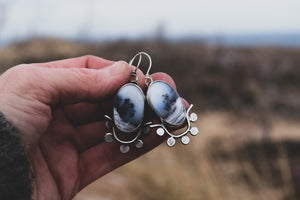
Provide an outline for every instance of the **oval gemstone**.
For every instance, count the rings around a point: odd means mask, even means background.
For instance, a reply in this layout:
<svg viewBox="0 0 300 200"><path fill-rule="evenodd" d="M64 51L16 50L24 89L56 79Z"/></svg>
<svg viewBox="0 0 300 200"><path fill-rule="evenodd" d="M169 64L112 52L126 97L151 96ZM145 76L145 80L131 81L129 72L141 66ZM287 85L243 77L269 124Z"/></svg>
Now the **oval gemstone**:
<svg viewBox="0 0 300 200"><path fill-rule="evenodd" d="M180 125L184 122L185 118L186 112L184 105L180 97L176 91L168 84L166 82L160 81L156 81L152 83L151 83L148 89L147 95L147 99L149 104L160 118L164 120L167 124L174 126L176 126Z"/></svg>
<svg viewBox="0 0 300 200"><path fill-rule="evenodd" d="M141 124L143 120L144 110L144 106L145 100L144 95L142 91L137 85L132 83L129 83L120 88L114 99L113 113L114 117L114 123L119 130L123 132L133 132L140 127Z"/></svg>

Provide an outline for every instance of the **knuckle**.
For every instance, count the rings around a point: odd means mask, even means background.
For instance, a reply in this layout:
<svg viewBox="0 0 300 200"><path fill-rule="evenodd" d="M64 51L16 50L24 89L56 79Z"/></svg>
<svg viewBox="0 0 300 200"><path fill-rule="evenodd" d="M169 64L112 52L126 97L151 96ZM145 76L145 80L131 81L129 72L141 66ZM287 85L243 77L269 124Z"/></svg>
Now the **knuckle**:
<svg viewBox="0 0 300 200"><path fill-rule="evenodd" d="M89 54L82 56L83 58L87 60L91 59L96 58L96 56Z"/></svg>
<svg viewBox="0 0 300 200"><path fill-rule="evenodd" d="M128 65L128 63L126 61L122 60L121 60L117 62L121 65Z"/></svg>
<svg viewBox="0 0 300 200"><path fill-rule="evenodd" d="M97 57L93 55L86 55L82 56L82 57L85 62L85 65L88 66L91 61L96 59Z"/></svg>
<svg viewBox="0 0 300 200"><path fill-rule="evenodd" d="M72 69L71 69L73 73L73 74L75 77L76 78L81 82L86 83L91 81L95 81L96 77L94 72L95 71L90 69L84 68L74 68Z"/></svg>
<svg viewBox="0 0 300 200"><path fill-rule="evenodd" d="M35 88L39 85L40 81L38 81L38 80L40 76L37 69L36 71L35 68L30 65L26 64L22 64L11 68L5 72L1 78L1 82L4 81L4 84L1 84L6 86L6 90L9 91L20 94L26 94L34 91L34 87Z"/></svg>
<svg viewBox="0 0 300 200"><path fill-rule="evenodd" d="M30 69L31 67L29 65L25 64L21 64L11 68L5 72L5 75L9 78L15 79L18 80L23 80L24 78L24 77L28 76L29 73L30 75Z"/></svg>

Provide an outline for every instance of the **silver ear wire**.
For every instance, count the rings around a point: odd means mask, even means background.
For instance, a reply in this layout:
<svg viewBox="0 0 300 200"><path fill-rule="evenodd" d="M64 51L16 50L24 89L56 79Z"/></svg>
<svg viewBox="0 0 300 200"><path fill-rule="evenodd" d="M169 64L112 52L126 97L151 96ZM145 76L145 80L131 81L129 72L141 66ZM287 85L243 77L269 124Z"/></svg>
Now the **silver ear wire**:
<svg viewBox="0 0 300 200"><path fill-rule="evenodd" d="M153 81L149 74L150 72L150 70L152 66L152 60L149 54L148 54L144 52L140 52L136 53L134 57L130 60L129 65L131 66L136 57L139 56L139 60L135 70L132 73L132 80L133 82L137 82L138 78L136 74L137 70L139 67L141 62L142 56L143 55L144 55L148 58L149 62L148 68L145 75L145 83L148 87L149 85L149 84L153 82Z"/></svg>
<svg viewBox="0 0 300 200"><path fill-rule="evenodd" d="M138 56L139 58L137 64L131 75L131 83L128 83L121 87L117 93L114 100L113 117L105 116L107 120L107 127L113 131L105 134L104 138L106 142L112 142L115 140L121 144L120 149L121 153L127 153L130 149L130 144L134 144L135 148L141 148L143 145L142 137L150 133L150 128L157 128L156 132L158 136L168 135L169 137L167 141L168 146L174 146L177 138L180 138L182 143L186 145L190 142L190 138L186 135L189 133L193 136L197 135L198 131L197 127L192 127L190 122L194 122L198 119L196 113L189 114L193 105L191 104L187 110L185 108L180 96L175 89L166 82L157 80L153 82L153 81L149 74L152 66L152 61L150 55L144 52L137 52L129 62L130 67ZM145 96L141 88L137 84L138 79L137 72L141 63L143 55L147 57L149 61L149 65L145 75L145 83L148 87L147 96L147 100L148 104L160 119L160 124L153 124L152 122L144 123ZM168 129L178 128L184 125L188 126L183 132L177 135L171 133ZM132 138L127 140L124 140L119 137L118 134L125 134L131 133Z"/></svg>
<svg viewBox="0 0 300 200"><path fill-rule="evenodd" d="M129 66L133 66L132 65L136 57L139 56L139 60L136 66L136 68L133 72L132 70L131 78L131 82L133 83L136 83L137 85L138 77L136 73L137 70L141 62L142 57L140 53L136 53L138 54L135 54L133 58L130 60L129 65Z"/></svg>
<svg viewBox="0 0 300 200"><path fill-rule="evenodd" d="M139 59L136 68L132 71L131 78L131 83L128 83L121 87L116 94L114 100L113 113L113 117L110 117L107 115L104 116L108 120L106 124L108 128L113 132L105 133L104 140L107 142L111 142L116 141L121 144L120 149L121 153L127 153L130 149L130 144L134 144L136 148L141 148L143 145L142 136L146 133L144 126L150 126L147 123L143 125L144 112L145 106L145 97L143 92L141 88L137 85L138 77L136 73L141 63L142 55L146 55L149 59L149 68L147 72L148 76L152 63L151 59L149 55L143 52L139 52L130 60L129 64L131 67L135 59L139 56ZM125 140L120 138L118 134L127 134L132 136L131 139Z"/></svg>

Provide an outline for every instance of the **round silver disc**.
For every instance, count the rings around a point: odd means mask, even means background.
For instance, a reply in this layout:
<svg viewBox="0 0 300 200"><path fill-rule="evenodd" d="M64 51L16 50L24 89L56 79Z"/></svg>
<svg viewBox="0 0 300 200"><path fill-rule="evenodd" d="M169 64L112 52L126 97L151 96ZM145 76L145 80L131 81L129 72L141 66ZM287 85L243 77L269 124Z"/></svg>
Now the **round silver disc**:
<svg viewBox="0 0 300 200"><path fill-rule="evenodd" d="M138 139L135 143L136 148L140 148L143 147L143 141L139 139L139 141Z"/></svg>
<svg viewBox="0 0 300 200"><path fill-rule="evenodd" d="M190 138L188 136L184 136L181 138L181 142L186 145L190 142Z"/></svg>
<svg viewBox="0 0 300 200"><path fill-rule="evenodd" d="M195 136L196 135L197 135L199 131L197 127L192 127L190 130L191 135Z"/></svg>
<svg viewBox="0 0 300 200"><path fill-rule="evenodd" d="M156 131L157 135L162 136L163 136L165 131L164 130L163 128L158 128Z"/></svg>
<svg viewBox="0 0 300 200"><path fill-rule="evenodd" d="M108 143L113 142L114 138L112 133L107 133L104 137L105 141L108 142Z"/></svg>
<svg viewBox="0 0 300 200"><path fill-rule="evenodd" d="M198 118L196 113L192 113L189 118L191 119L189 120L193 122L197 121L197 117Z"/></svg>
<svg viewBox="0 0 300 200"><path fill-rule="evenodd" d="M130 149L130 147L128 145L124 144L123 143L120 147L121 154L122 153L127 153Z"/></svg>
<svg viewBox="0 0 300 200"><path fill-rule="evenodd" d="M171 138L168 138L167 143L167 145L171 147L175 145L176 142L174 138L173 137L169 137Z"/></svg>

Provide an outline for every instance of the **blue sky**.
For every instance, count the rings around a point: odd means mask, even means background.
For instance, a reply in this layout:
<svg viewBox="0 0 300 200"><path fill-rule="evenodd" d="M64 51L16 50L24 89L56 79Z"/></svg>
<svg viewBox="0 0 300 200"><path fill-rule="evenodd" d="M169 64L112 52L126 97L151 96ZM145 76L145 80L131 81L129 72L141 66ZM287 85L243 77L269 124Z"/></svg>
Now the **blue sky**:
<svg viewBox="0 0 300 200"><path fill-rule="evenodd" d="M6 12L1 14L5 19L2 29L0 26L0 40L12 40L16 38L39 36L47 36L62 37L74 39L81 37L88 37L101 39L146 37L152 35L159 25L163 25L166 35L171 37L175 36L208 34L273 33L300 32L300 0L225 0L186 0L182 1L168 0L152 0L150 1L138 0L52 0L0 0L0 6L6 4Z"/></svg>

